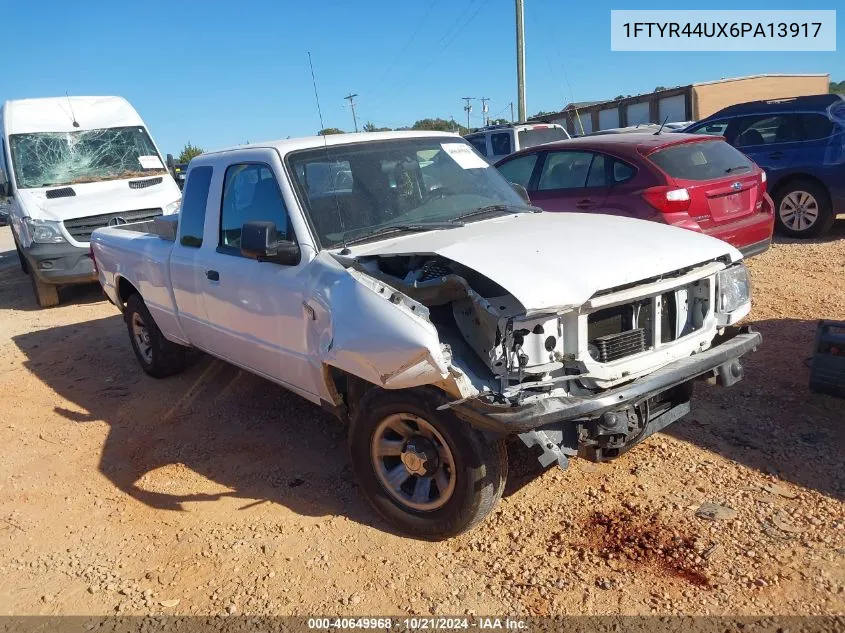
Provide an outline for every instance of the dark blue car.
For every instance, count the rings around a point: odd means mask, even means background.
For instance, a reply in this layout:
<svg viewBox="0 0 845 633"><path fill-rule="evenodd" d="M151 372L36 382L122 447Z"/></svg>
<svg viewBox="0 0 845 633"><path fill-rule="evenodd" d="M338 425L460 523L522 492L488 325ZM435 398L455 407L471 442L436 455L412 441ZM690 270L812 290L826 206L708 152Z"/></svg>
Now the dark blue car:
<svg viewBox="0 0 845 633"><path fill-rule="evenodd" d="M766 101L749 102L728 107L686 128L684 132L724 136L728 142L743 152L767 172L768 190L775 202L776 229L782 234L794 237L815 237L830 230L837 213L845 213L845 96L833 94L827 94Z"/></svg>

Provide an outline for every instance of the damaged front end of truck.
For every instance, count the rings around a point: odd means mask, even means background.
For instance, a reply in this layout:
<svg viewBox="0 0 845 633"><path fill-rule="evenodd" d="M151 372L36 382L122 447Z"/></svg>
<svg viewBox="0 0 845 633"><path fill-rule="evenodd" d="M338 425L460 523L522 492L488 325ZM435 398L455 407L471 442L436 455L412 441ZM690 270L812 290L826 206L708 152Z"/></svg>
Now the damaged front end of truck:
<svg viewBox="0 0 845 633"><path fill-rule="evenodd" d="M339 371L387 390L434 386L443 397L437 408L450 410L476 428L500 436L518 435L527 446L539 446L541 464L567 466L569 457L579 455L599 461L614 457L689 412L693 379L708 378L729 386L743 377L739 357L760 344L760 334L732 325L749 311L748 282L744 265L723 257L633 283L597 291L586 302L527 308L517 297L492 278L460 262L437 253L378 254L349 257L322 252L325 275L317 285L325 290L305 308L314 323L312 331L326 371ZM336 389L331 395L335 406L347 406ZM527 276L525 284L539 283Z"/></svg>

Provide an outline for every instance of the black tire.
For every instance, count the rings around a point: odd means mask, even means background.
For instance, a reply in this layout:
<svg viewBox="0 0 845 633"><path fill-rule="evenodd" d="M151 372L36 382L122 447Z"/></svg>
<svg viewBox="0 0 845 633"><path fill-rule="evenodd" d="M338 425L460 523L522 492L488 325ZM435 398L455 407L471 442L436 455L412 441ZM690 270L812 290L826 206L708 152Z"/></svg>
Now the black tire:
<svg viewBox="0 0 845 633"><path fill-rule="evenodd" d="M488 515L501 497L507 477L507 455L504 441L489 438L460 420L449 410L437 411L437 406L447 401L438 390L424 388L396 391L373 389L367 392L356 405L349 430L349 444L353 470L364 495L381 516L403 533L428 540L439 540L455 536L474 527ZM442 506L431 510L418 510L404 504L388 491L377 472L372 450L374 436L382 421L396 414L416 416L426 421L442 438L450 451L454 464L454 487Z"/></svg>
<svg viewBox="0 0 845 633"><path fill-rule="evenodd" d="M797 238L811 238L820 236L830 230L835 220L829 193L823 186L813 180L794 180L778 188L774 197L776 226L779 233L785 236ZM801 198L803 194L808 194L813 198L808 207L809 212L815 211L816 215L809 225L803 226L795 211L795 196Z"/></svg>
<svg viewBox="0 0 845 633"><path fill-rule="evenodd" d="M16 249L19 260L21 270L25 274L29 274L29 268L26 260L20 248L16 244Z"/></svg>
<svg viewBox="0 0 845 633"><path fill-rule="evenodd" d="M55 285L43 282L34 274L30 274L29 276L36 301L40 308L48 308L57 306L59 304L58 287Z"/></svg>
<svg viewBox="0 0 845 633"><path fill-rule="evenodd" d="M186 363L186 347L168 341L162 334L139 294L133 294L128 298L124 314L124 319L126 323L133 351L140 364L146 373L156 378L162 378L176 374L184 370ZM143 331L136 336L136 319L145 330L146 338L143 344L139 337L143 336Z"/></svg>

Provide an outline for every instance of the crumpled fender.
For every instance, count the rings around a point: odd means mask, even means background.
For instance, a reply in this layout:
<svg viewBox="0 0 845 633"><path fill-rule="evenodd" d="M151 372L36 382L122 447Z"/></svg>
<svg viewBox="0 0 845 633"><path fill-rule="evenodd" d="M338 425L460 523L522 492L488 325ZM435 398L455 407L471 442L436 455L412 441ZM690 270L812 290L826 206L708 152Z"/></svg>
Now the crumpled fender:
<svg viewBox="0 0 845 633"><path fill-rule="evenodd" d="M442 348L436 328L430 321L426 307L386 284L364 273L351 268L345 269L327 254L321 253L316 257L323 262L310 299L306 301L305 310L311 318L309 349L317 350L319 361L387 389L402 389L454 381L454 370Z"/></svg>

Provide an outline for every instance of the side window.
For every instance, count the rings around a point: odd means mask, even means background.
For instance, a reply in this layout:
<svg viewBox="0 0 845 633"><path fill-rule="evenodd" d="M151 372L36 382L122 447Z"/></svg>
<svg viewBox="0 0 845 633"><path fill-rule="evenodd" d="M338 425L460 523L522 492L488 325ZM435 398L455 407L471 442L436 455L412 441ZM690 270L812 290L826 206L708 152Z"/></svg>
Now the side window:
<svg viewBox="0 0 845 633"><path fill-rule="evenodd" d="M0 185L3 185L10 181L9 173L7 169L5 153L5 140L0 137Z"/></svg>
<svg viewBox="0 0 845 633"><path fill-rule="evenodd" d="M483 135L479 136L469 136L465 138L482 156L487 156L486 140L486 136Z"/></svg>
<svg viewBox="0 0 845 633"><path fill-rule="evenodd" d="M608 186L605 166L605 157L601 154L595 154L592 161L589 172L586 185L588 188L593 187L604 187Z"/></svg>
<svg viewBox="0 0 845 633"><path fill-rule="evenodd" d="M205 216L210 183L213 171L212 166L198 166L191 171L184 190L179 219L180 242L182 246L198 248L202 245Z"/></svg>
<svg viewBox="0 0 845 633"><path fill-rule="evenodd" d="M620 184L628 181L636 174L635 169L631 166L619 160L614 159L612 165L612 175L611 175L613 184Z"/></svg>
<svg viewBox="0 0 845 633"><path fill-rule="evenodd" d="M763 115L750 117L745 117L740 120L734 145L738 147L748 147L781 143L799 140L798 116L790 114L781 114L772 116Z"/></svg>
<svg viewBox="0 0 845 633"><path fill-rule="evenodd" d="M490 136L492 153L495 156L500 156L510 154L512 151L511 136L509 132L502 132L498 133L495 133Z"/></svg>
<svg viewBox="0 0 845 633"><path fill-rule="evenodd" d="M549 152L545 161L538 185L539 190L584 188L586 184L593 156L591 152L575 151L562 151L558 152Z"/></svg>
<svg viewBox="0 0 845 633"><path fill-rule="evenodd" d="M692 130L689 133L709 135L724 136L729 124L729 120L721 120L712 122Z"/></svg>
<svg viewBox="0 0 845 633"><path fill-rule="evenodd" d="M242 227L246 221L271 221L275 223L279 239L290 239L288 216L277 182L270 168L264 164L249 163L230 165L225 174L220 223L220 246L239 250Z"/></svg>
<svg viewBox="0 0 845 633"><path fill-rule="evenodd" d="M534 153L517 157L499 166L498 169L503 176L510 182L515 183L527 188L539 155Z"/></svg>
<svg viewBox="0 0 845 633"><path fill-rule="evenodd" d="M828 117L821 114L806 113L797 115L801 122L801 129L800 140L817 140L826 138L831 135L833 128L833 123Z"/></svg>

